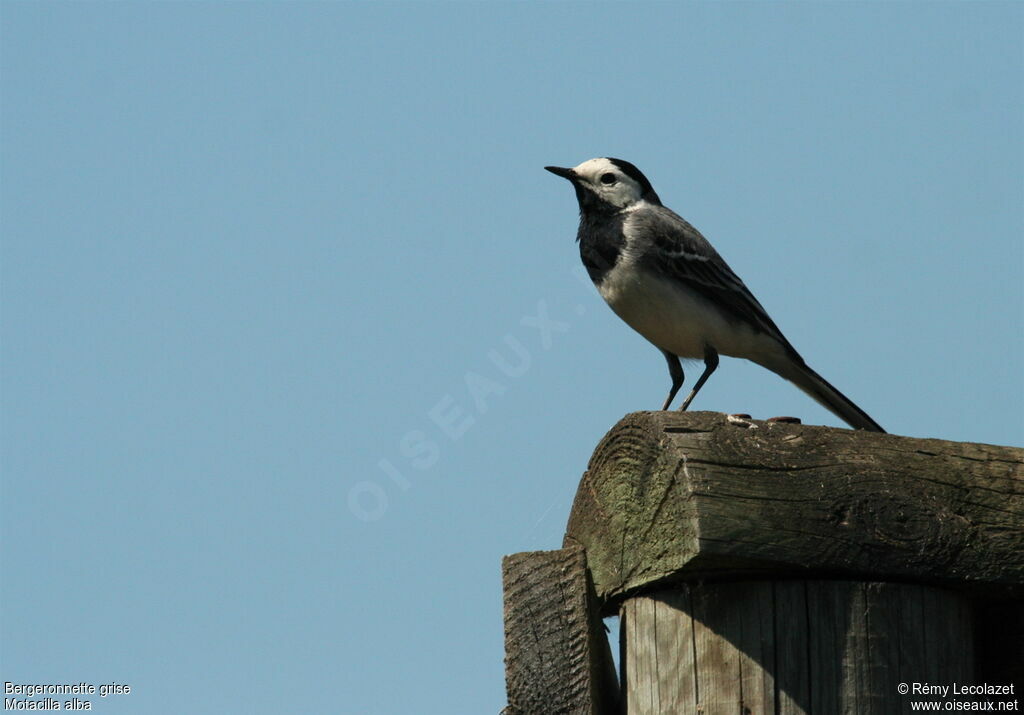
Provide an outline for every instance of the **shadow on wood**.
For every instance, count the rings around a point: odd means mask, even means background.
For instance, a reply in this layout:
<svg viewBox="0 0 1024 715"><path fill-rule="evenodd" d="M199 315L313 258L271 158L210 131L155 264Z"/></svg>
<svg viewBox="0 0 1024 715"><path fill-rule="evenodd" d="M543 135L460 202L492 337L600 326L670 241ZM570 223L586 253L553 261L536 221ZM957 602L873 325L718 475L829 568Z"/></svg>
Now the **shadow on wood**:
<svg viewBox="0 0 1024 715"><path fill-rule="evenodd" d="M910 712L910 698L898 696L899 683L972 682L972 612L964 595L928 586L846 581L759 581L685 585L625 600L622 610L624 688L630 714L707 712L756 713L856 713L862 715Z"/></svg>

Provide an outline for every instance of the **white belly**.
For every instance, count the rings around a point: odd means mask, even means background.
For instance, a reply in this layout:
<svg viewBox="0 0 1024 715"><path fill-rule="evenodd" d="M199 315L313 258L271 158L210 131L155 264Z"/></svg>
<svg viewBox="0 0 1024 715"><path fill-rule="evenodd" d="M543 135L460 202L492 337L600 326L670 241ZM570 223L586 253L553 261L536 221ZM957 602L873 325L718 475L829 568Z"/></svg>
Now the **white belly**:
<svg viewBox="0 0 1024 715"><path fill-rule="evenodd" d="M725 320L699 294L648 274L641 276L629 260L622 261L609 272L599 287L600 294L618 316L657 347L684 358L703 358L705 345L710 345L721 354L760 361L781 354L781 345L769 336L757 333L743 325Z"/></svg>

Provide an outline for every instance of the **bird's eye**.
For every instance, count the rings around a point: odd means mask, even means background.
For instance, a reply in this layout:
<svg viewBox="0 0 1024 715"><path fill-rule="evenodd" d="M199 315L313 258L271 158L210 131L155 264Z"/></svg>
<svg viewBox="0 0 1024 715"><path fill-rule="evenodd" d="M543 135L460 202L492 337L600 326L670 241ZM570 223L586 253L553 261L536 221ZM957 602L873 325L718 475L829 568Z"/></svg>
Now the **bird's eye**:
<svg viewBox="0 0 1024 715"><path fill-rule="evenodd" d="M602 175L600 178L601 183L606 185L610 185L616 183L616 176L612 173L609 172Z"/></svg>

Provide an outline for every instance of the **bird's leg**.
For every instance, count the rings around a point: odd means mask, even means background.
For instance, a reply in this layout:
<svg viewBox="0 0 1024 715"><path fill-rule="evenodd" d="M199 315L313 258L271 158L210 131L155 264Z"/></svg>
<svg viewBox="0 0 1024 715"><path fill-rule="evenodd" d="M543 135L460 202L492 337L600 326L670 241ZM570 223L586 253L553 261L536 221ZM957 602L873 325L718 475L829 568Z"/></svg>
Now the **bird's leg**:
<svg viewBox="0 0 1024 715"><path fill-rule="evenodd" d="M685 411L698 392L717 367L719 363L719 357L717 351L709 345L706 345L704 356L705 369L684 401L679 411Z"/></svg>
<svg viewBox="0 0 1024 715"><path fill-rule="evenodd" d="M662 411L668 410L671 403L684 381L684 373L679 358L675 354L662 350L666 358L670 374L672 381L672 385L668 396L662 408Z"/></svg>

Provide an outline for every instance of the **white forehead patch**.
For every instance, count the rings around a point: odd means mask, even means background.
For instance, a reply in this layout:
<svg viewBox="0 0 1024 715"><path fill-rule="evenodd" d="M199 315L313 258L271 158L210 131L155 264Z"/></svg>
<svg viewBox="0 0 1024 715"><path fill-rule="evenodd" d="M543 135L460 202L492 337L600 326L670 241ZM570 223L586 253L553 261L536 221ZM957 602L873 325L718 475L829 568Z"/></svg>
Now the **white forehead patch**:
<svg viewBox="0 0 1024 715"><path fill-rule="evenodd" d="M642 193L641 185L626 174L607 158L596 158L585 161L572 169L583 181L587 188L609 204L624 209L640 200ZM613 183L606 184L600 179L607 174L611 174L616 178Z"/></svg>

